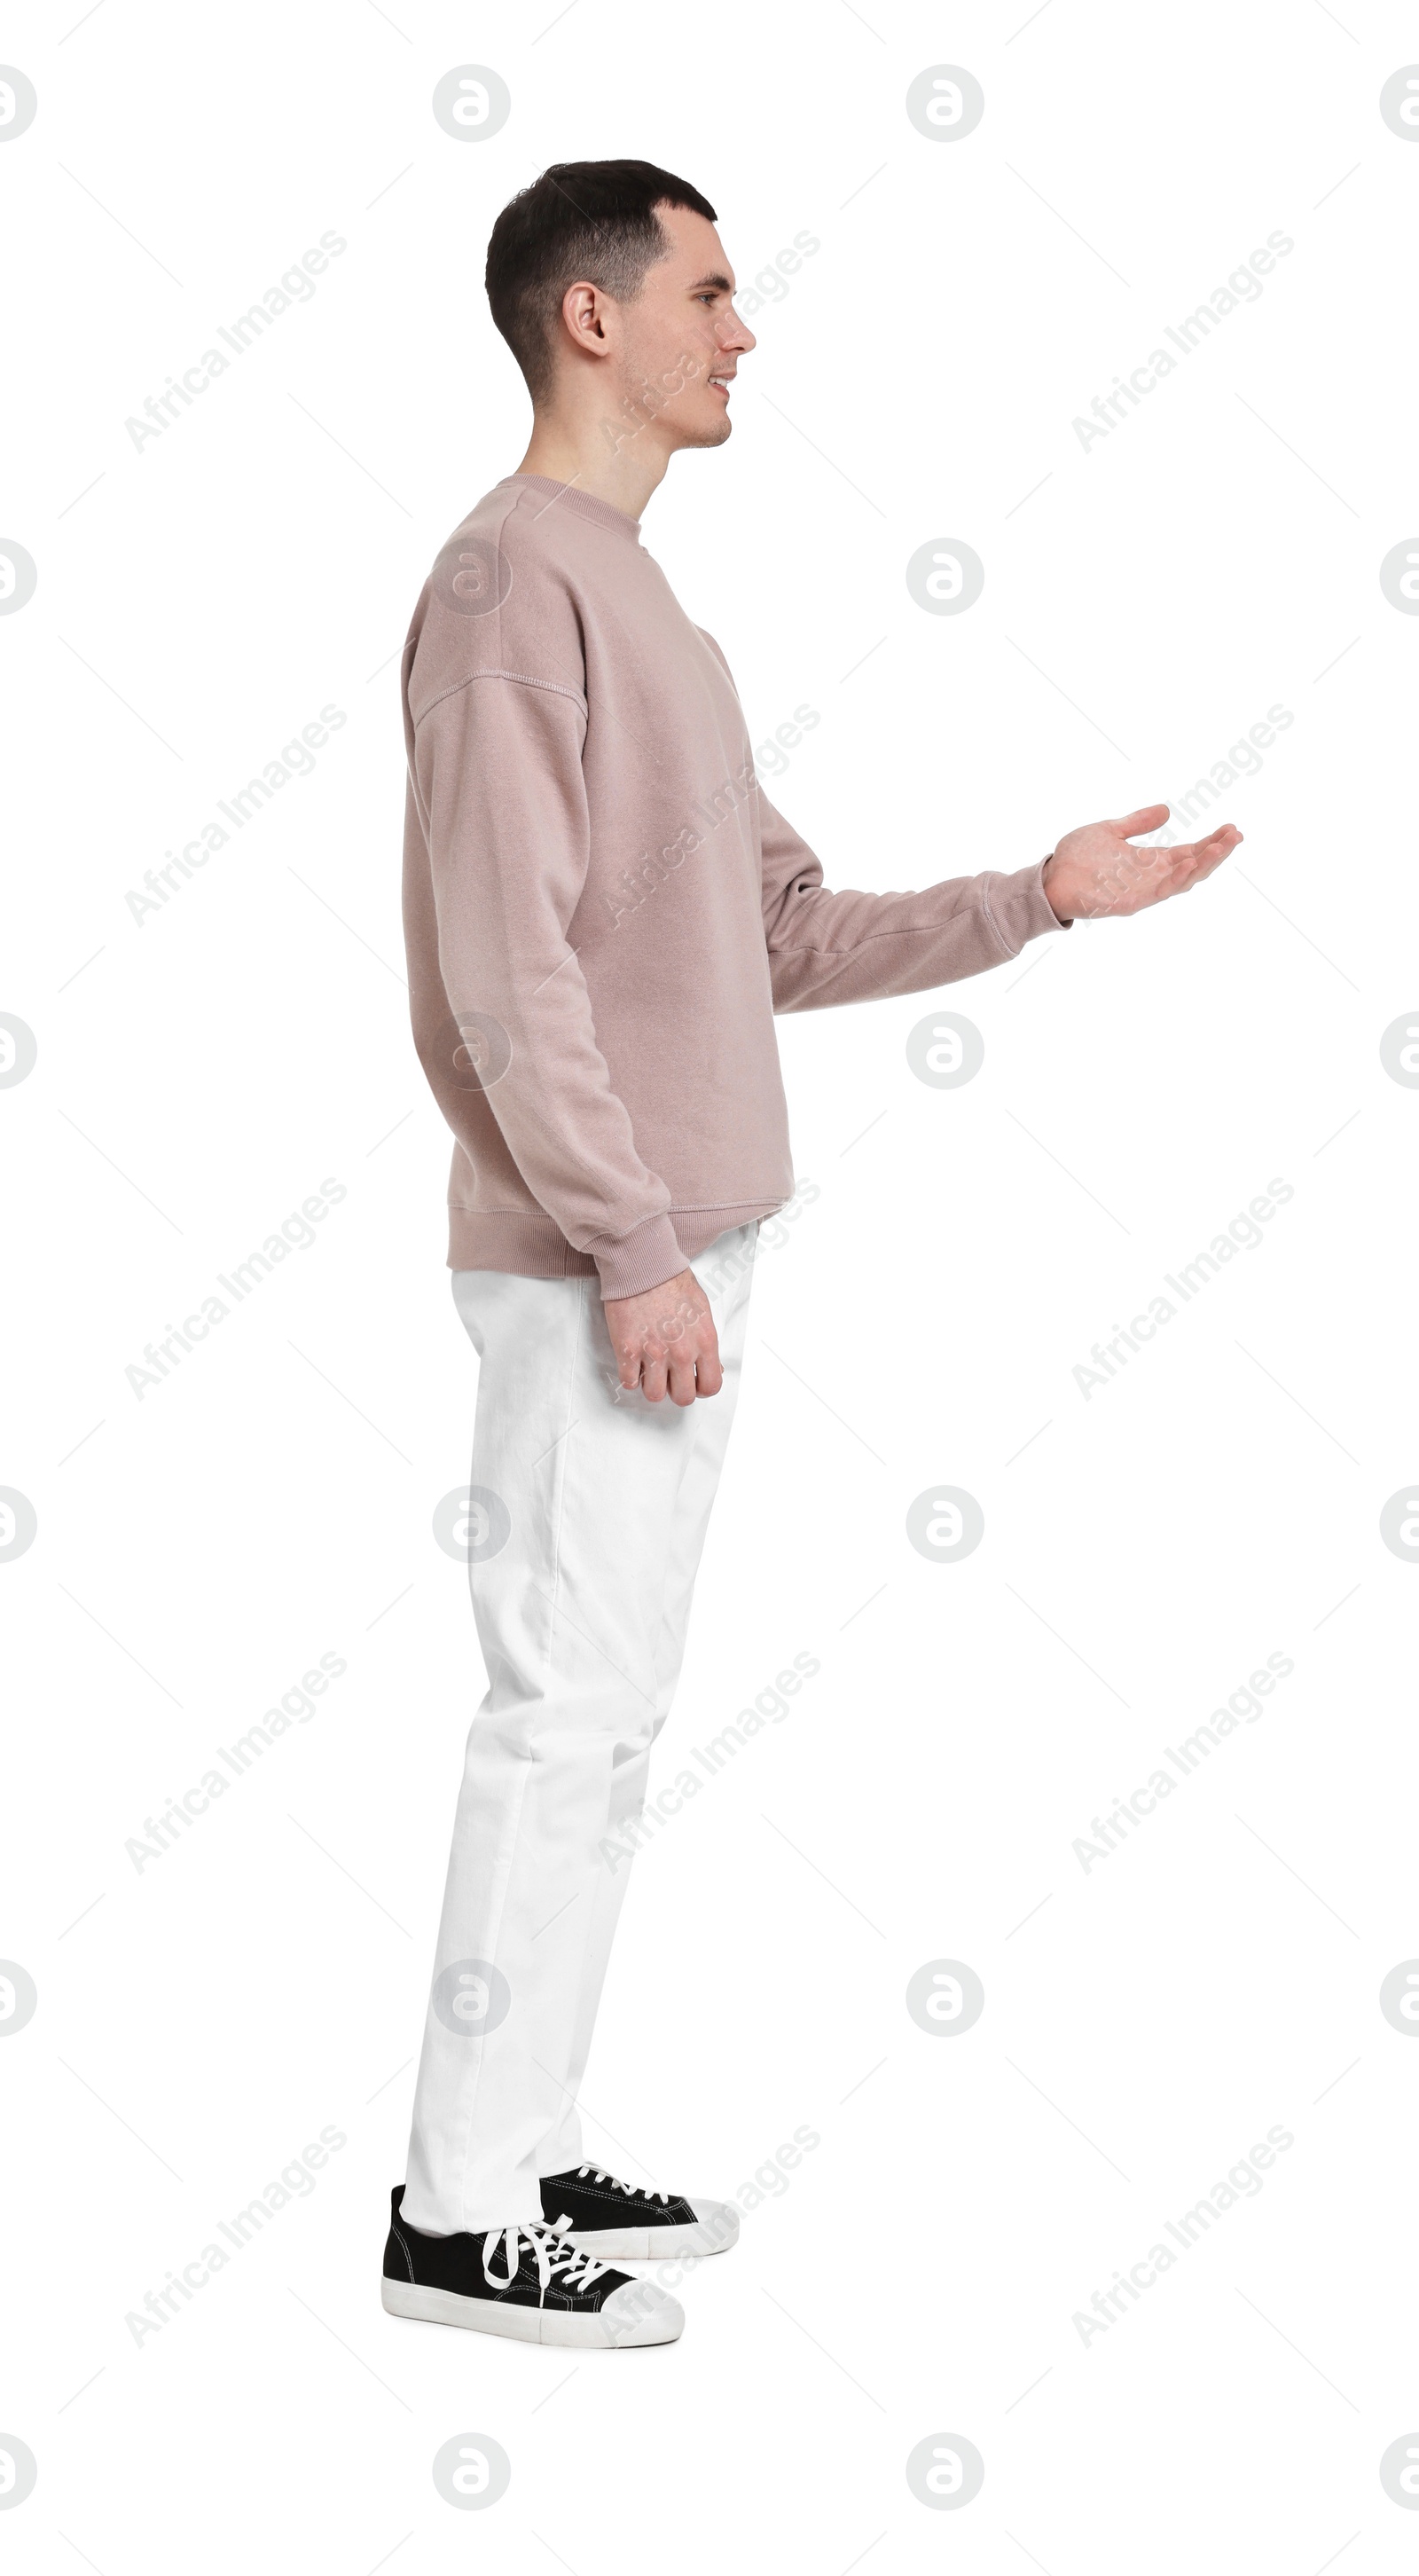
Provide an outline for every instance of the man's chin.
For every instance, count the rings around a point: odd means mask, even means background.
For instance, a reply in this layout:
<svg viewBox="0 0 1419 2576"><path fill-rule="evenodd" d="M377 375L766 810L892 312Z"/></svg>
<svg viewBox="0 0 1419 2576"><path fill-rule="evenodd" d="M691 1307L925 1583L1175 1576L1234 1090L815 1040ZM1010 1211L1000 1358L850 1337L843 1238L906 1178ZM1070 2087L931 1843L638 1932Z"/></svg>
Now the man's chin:
<svg viewBox="0 0 1419 2576"><path fill-rule="evenodd" d="M684 448L711 449L724 444L731 435L733 424L726 409L722 417L685 428L681 433L677 444Z"/></svg>

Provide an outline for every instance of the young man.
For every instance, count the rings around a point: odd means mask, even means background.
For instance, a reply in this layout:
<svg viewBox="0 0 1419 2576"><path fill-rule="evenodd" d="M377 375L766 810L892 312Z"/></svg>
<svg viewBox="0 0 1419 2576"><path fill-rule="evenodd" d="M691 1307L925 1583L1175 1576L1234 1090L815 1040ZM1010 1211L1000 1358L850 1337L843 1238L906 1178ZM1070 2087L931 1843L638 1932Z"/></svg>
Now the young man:
<svg viewBox="0 0 1419 2576"><path fill-rule="evenodd" d="M415 1046L456 1141L449 1198L454 1299L480 1357L469 1530L470 1582L489 1687L468 1741L416 2096L406 2186L394 2192L382 2296L390 2312L552 2343L607 2347L674 2340L684 2322L677 2302L607 2260L728 2249L738 2220L723 2204L646 2191L583 2163L576 2107L653 1744L679 1673L694 1580L736 1400L751 1263L754 1228L795 1190L772 1014L930 989L993 966L1083 914L1129 913L1191 887L1240 839L1229 825L1193 846L1131 850L1167 819L1162 804L1070 832L1043 861L900 895L826 891L819 862L757 788L743 713L719 645L688 619L640 538L639 517L676 451L727 440L732 381L755 341L733 309L734 280L706 198L662 169L626 161L554 166L503 210L490 239L486 282L494 319L527 377L535 421L523 463L476 505L441 553L416 609L402 667L409 776L404 903Z"/></svg>

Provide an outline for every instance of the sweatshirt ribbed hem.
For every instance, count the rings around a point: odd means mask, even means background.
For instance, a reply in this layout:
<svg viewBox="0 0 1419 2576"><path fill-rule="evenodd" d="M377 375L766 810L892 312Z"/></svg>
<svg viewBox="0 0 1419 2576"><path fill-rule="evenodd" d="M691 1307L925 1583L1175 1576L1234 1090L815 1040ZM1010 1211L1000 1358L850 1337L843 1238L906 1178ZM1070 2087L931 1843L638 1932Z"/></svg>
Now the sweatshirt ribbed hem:
<svg viewBox="0 0 1419 2576"><path fill-rule="evenodd" d="M665 1217L650 1219L619 1245L602 1252L600 1260L573 1247L550 1217L528 1211L483 1212L450 1205L448 1266L452 1269L497 1270L530 1278L600 1278L602 1299L641 1293L675 1274L725 1232L774 1213L793 1195L791 1185L772 1196L726 1206L670 1210Z"/></svg>

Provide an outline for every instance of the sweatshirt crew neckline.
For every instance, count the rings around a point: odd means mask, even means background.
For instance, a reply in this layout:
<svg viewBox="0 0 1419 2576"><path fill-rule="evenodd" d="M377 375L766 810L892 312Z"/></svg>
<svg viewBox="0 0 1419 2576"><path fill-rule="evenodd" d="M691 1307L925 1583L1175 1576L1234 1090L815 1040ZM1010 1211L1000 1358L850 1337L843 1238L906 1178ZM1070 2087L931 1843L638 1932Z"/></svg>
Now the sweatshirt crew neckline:
<svg viewBox="0 0 1419 2576"><path fill-rule="evenodd" d="M562 482L540 474L517 473L503 478L499 488L517 487L545 495L548 507L557 501L574 513L597 524L618 530L638 541L642 523L617 507L579 489L573 484Z"/></svg>

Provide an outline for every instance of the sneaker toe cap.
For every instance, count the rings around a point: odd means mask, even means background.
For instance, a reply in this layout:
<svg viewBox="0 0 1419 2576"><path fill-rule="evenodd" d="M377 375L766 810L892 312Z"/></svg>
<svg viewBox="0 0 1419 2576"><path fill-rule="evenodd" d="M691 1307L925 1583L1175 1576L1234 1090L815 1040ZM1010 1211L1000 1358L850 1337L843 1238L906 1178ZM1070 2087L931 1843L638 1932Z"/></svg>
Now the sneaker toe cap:
<svg viewBox="0 0 1419 2576"><path fill-rule="evenodd" d="M627 2281L608 2296L600 2311L608 2342L619 2347L653 2344L677 2340L684 2330L684 2313L679 2302L651 2282L636 2279Z"/></svg>
<svg viewBox="0 0 1419 2576"><path fill-rule="evenodd" d="M689 2200L696 2222L703 2231L707 2250L718 2252L729 2250L737 2242L740 2226L739 2213L733 2205L709 2199L694 2197Z"/></svg>

